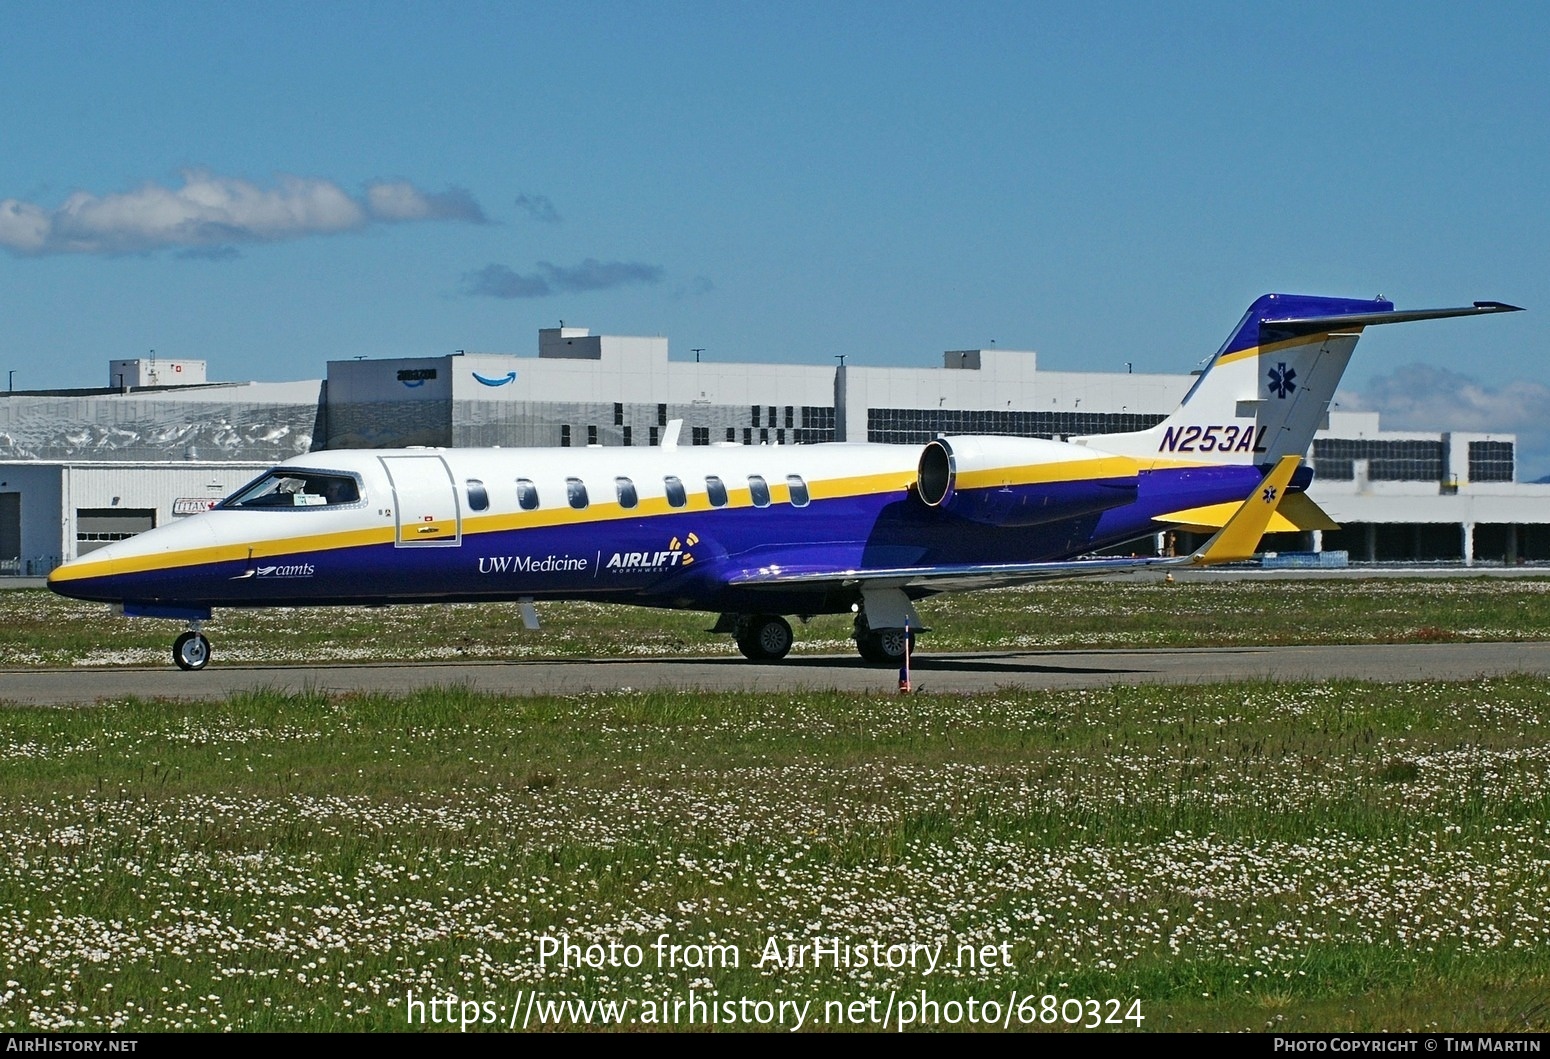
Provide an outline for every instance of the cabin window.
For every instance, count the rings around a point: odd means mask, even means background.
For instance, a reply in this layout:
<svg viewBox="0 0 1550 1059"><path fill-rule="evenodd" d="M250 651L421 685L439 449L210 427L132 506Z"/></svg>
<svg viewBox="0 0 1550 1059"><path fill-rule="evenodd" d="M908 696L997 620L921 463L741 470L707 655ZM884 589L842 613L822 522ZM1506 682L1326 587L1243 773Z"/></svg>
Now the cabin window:
<svg viewBox="0 0 1550 1059"><path fill-rule="evenodd" d="M627 509L636 507L638 502L638 496L636 488L630 478L626 477L615 478L619 507Z"/></svg>
<svg viewBox="0 0 1550 1059"><path fill-rule="evenodd" d="M483 511L489 508L489 497L485 485L481 480L469 479L466 483L469 507L473 511Z"/></svg>
<svg viewBox="0 0 1550 1059"><path fill-rule="evenodd" d="M587 508L589 503L586 487L583 481L578 478L567 478L567 494L569 505L573 508L579 510Z"/></svg>
<svg viewBox="0 0 1550 1059"><path fill-rule="evenodd" d="M786 479L788 487L790 502L794 507L806 507L810 501L808 489L802 477L797 475L788 475Z"/></svg>
<svg viewBox="0 0 1550 1059"><path fill-rule="evenodd" d="M761 508L769 506L771 501L769 486L762 476L751 475L748 479L750 495L754 506Z"/></svg>
<svg viewBox="0 0 1550 1059"><path fill-rule="evenodd" d="M359 483L354 476L278 468L265 474L220 504L222 508L278 508L339 506L357 503L360 499Z"/></svg>
<svg viewBox="0 0 1550 1059"><path fill-rule="evenodd" d="M722 479L716 476L707 476L705 480L707 496L712 507L721 507L726 506L728 499L727 489Z"/></svg>
<svg viewBox="0 0 1550 1059"><path fill-rule="evenodd" d="M668 505L675 508L680 508L686 505L687 501L686 490L681 480L674 476L668 476L663 479Z"/></svg>
<svg viewBox="0 0 1550 1059"><path fill-rule="evenodd" d="M520 478L516 480L516 490L519 506L524 510L535 510L539 505L539 496L535 485L530 479Z"/></svg>

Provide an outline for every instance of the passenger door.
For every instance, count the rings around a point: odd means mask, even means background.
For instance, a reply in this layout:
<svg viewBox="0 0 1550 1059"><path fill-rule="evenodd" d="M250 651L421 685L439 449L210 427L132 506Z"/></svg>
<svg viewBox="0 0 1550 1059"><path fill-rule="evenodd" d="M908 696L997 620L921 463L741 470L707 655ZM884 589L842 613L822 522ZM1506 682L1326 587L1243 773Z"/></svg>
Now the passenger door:
<svg viewBox="0 0 1550 1059"><path fill-rule="evenodd" d="M388 473L394 491L398 546L457 546L460 542L460 516L458 499L451 473L441 455L379 456Z"/></svg>

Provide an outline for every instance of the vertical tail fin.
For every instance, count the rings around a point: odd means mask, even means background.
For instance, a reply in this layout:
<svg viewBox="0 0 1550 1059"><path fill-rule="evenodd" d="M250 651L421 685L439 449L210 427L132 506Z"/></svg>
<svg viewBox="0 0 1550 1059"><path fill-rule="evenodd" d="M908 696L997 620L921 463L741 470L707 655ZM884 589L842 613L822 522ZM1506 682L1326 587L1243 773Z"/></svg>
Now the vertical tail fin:
<svg viewBox="0 0 1550 1059"><path fill-rule="evenodd" d="M1134 433L1088 436L1077 440L1112 453L1219 464L1274 464L1287 455L1304 456L1321 425L1362 330L1370 325L1512 311L1518 308L1496 302L1476 302L1472 307L1395 312L1392 302L1269 293L1256 300L1188 392L1177 410L1158 426Z"/></svg>

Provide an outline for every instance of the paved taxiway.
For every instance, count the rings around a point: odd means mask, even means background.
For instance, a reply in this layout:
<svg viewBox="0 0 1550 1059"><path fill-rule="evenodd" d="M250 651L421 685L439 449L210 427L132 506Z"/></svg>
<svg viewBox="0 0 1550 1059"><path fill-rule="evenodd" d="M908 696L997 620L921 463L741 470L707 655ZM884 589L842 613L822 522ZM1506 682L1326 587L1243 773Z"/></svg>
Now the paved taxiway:
<svg viewBox="0 0 1550 1059"><path fill-rule="evenodd" d="M254 689L395 692L427 687L457 685L499 694L561 693L629 688L894 691L896 670L865 666L852 656L793 656L778 664L755 664L736 658L595 660L310 666L249 666L213 664L203 671L186 673L175 669L0 670L0 703L62 705L121 698L221 699L232 693ZM1051 651L923 654L912 672L916 689L931 692L984 692L1001 687L1068 688L1147 683L1192 683L1229 680L1367 679L1388 682L1518 674L1550 675L1550 642L1515 643L1206 648L1135 651Z"/></svg>

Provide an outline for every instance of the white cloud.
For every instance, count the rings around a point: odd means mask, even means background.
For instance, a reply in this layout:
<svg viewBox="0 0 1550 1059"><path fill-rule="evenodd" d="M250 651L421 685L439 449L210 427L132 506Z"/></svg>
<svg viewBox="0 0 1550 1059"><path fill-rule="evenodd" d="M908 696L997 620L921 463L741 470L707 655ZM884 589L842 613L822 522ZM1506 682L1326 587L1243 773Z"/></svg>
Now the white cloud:
<svg viewBox="0 0 1550 1059"><path fill-rule="evenodd" d="M0 201L0 244L21 253L39 253L48 239L49 221L43 210L36 206L13 199Z"/></svg>
<svg viewBox="0 0 1550 1059"><path fill-rule="evenodd" d="M371 214L377 219L390 222L425 220L459 220L482 224L487 220L482 210L466 190L454 188L440 194L427 194L406 181L372 183L367 186L366 199Z"/></svg>
<svg viewBox="0 0 1550 1059"><path fill-rule="evenodd" d="M1378 411L1382 428L1395 430L1442 431L1518 434L1518 480L1528 480L1550 471L1550 426L1546 410L1550 408L1550 385L1520 379L1494 388L1468 376L1424 364L1409 364L1386 375L1375 377L1359 393L1341 392L1340 404L1344 409Z"/></svg>
<svg viewBox="0 0 1550 1059"><path fill-rule="evenodd" d="M22 256L74 253L111 255L149 252L169 248L192 249L229 247L241 243L261 243L360 230L373 224L425 220L459 220L480 223L486 218L469 193L455 188L439 194L427 193L404 181L368 183L362 196L353 196L331 181L282 175L267 189L246 180L192 170L182 173L182 187L147 184L131 192L101 195L75 191L55 210L15 199L0 200L0 246Z"/></svg>
<svg viewBox="0 0 1550 1059"><path fill-rule="evenodd" d="M1540 428L1550 405L1550 388L1539 382L1516 381L1494 389L1468 376L1423 364L1409 364L1389 374L1373 378L1359 396L1362 406L1380 412L1384 427L1405 430L1453 430L1473 432L1505 432Z"/></svg>

